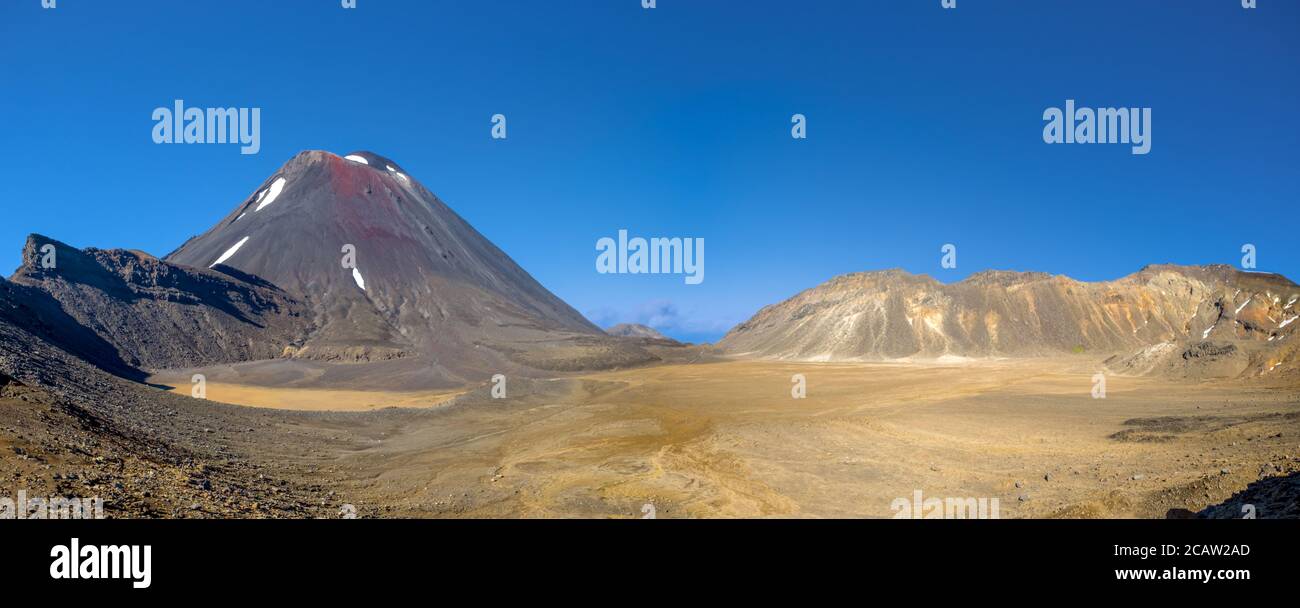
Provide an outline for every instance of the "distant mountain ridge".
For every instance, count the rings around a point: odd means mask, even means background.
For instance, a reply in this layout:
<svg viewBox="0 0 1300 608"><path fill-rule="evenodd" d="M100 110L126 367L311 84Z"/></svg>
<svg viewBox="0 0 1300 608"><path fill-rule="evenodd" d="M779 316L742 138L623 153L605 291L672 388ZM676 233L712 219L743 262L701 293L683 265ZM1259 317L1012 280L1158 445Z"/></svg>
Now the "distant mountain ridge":
<svg viewBox="0 0 1300 608"><path fill-rule="evenodd" d="M621 323L610 327L605 330L607 334L620 337L639 338L675 341L652 327L643 324L629 323Z"/></svg>
<svg viewBox="0 0 1300 608"><path fill-rule="evenodd" d="M986 271L949 284L896 269L843 275L763 309L727 333L717 345L732 355L785 359L832 361L838 360L961 357L1028 357L1077 352L1130 353L1159 344L1182 344L1208 340L1242 342L1242 350L1264 350L1277 354L1249 365L1274 367L1280 360L1294 361L1293 333L1300 287L1281 275L1243 272L1227 266L1188 266L1152 265L1119 280L1086 283L1063 276L1034 272Z"/></svg>

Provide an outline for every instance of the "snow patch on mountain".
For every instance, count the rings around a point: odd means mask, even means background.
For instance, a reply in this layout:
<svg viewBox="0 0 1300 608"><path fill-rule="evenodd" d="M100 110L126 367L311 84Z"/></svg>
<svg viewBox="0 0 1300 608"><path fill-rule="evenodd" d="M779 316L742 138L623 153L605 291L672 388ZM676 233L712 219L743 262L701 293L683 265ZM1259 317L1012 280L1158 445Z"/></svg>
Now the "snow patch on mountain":
<svg viewBox="0 0 1300 608"><path fill-rule="evenodd" d="M395 175L404 181L409 181L406 175L398 171L391 165L387 165L387 170Z"/></svg>
<svg viewBox="0 0 1300 608"><path fill-rule="evenodd" d="M266 194L265 199L260 202L254 212L261 210L275 201L279 196L283 190L287 180L282 177L276 179L271 186Z"/></svg>
<svg viewBox="0 0 1300 608"><path fill-rule="evenodd" d="M227 250L215 261L209 266L209 268L213 267L224 262L234 255L250 238L246 236Z"/></svg>

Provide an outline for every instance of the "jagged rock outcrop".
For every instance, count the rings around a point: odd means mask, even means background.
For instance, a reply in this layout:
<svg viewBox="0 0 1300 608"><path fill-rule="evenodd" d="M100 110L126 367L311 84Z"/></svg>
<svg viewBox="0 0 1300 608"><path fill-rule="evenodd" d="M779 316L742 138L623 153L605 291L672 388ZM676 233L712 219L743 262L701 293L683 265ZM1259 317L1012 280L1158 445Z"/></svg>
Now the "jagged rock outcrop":
<svg viewBox="0 0 1300 608"><path fill-rule="evenodd" d="M126 370L188 367L274 358L309 334L310 322L301 303L273 285L225 266L204 269L168 263L140 252L122 250L78 249L40 235L30 235L24 248L22 265L7 284L8 320L111 372L128 377L139 375ZM53 268L42 264L45 246L54 247Z"/></svg>

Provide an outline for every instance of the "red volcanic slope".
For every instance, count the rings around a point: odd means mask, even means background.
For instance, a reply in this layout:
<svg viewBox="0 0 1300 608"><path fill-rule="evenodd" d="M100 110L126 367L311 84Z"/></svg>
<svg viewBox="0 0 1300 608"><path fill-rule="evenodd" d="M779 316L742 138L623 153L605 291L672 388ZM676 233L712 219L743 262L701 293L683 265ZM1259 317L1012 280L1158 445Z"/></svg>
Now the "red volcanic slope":
<svg viewBox="0 0 1300 608"><path fill-rule="evenodd" d="M219 223L166 257L166 261L206 268L221 259L223 264L264 279L308 302L317 325L299 356L318 359L431 357L438 365L477 377L527 344L569 337L602 335L599 329L550 292L392 160L369 152L355 152L346 158L323 151L307 151L295 156ZM356 270L342 267L344 245L352 245L356 252Z"/></svg>

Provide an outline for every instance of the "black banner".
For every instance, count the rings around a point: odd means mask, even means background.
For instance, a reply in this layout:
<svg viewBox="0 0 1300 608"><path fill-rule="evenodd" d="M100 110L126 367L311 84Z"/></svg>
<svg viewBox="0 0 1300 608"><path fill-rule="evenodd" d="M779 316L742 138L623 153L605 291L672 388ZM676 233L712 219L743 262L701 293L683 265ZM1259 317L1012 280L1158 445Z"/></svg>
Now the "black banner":
<svg viewBox="0 0 1300 608"><path fill-rule="evenodd" d="M0 566L10 589L44 593L135 597L184 598L217 585L223 594L256 591L261 595L326 596L342 591L427 592L431 587L478 585L494 594L527 594L537 586L586 580L635 584L655 582L645 593L671 595L675 585L702 582L734 584L743 575L746 594L816 585L819 591L861 585L869 576L873 592L917 590L945 594L998 586L1013 589L1060 587L1074 594L1134 592L1199 596L1283 588L1293 580L1295 542L1300 522L1263 520L1189 521L714 521L662 520L617 521L385 520L279 521L5 521Z"/></svg>

